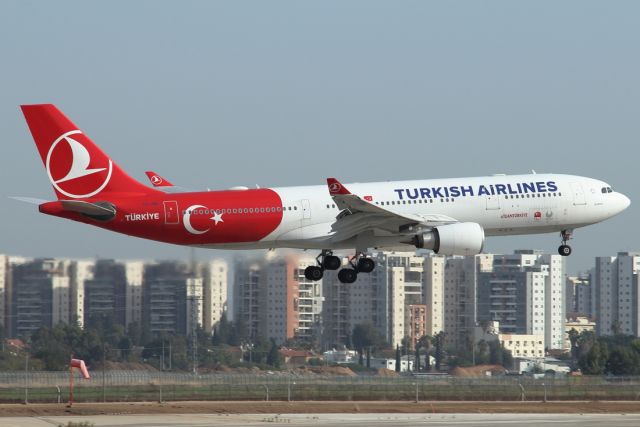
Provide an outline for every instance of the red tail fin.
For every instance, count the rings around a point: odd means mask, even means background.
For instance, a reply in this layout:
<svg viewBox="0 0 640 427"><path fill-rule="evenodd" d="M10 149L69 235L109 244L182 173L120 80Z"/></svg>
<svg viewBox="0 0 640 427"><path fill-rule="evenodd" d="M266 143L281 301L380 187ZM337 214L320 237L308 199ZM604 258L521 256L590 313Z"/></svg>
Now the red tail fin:
<svg viewBox="0 0 640 427"><path fill-rule="evenodd" d="M24 115L46 169L50 181L59 199L73 199L92 198L106 193L124 195L147 194L155 191L132 178L127 174L60 111L53 104L42 104L40 105L25 105L21 106Z"/></svg>

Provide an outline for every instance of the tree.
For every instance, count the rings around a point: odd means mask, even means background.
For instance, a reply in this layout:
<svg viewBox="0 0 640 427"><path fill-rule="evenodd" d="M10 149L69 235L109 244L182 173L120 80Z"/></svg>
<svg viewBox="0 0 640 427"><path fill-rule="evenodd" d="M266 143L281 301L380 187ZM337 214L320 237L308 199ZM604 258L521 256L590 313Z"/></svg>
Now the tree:
<svg viewBox="0 0 640 427"><path fill-rule="evenodd" d="M420 372L421 365L420 358L420 348L416 343L415 350L415 366L414 368L416 372Z"/></svg>
<svg viewBox="0 0 640 427"><path fill-rule="evenodd" d="M608 351L606 343L596 340L591 347L588 353L583 356L579 361L579 366L584 374L601 375L605 373L607 360L608 360Z"/></svg>
<svg viewBox="0 0 640 427"><path fill-rule="evenodd" d="M364 324L358 324L354 327L351 338L356 351L359 353L360 364L363 365L363 352L366 347L375 347L381 344L383 340L373 326L369 322Z"/></svg>
<svg viewBox="0 0 640 427"><path fill-rule="evenodd" d="M412 346L411 339L409 336L404 336L401 341L401 349L402 355L408 355L410 350Z"/></svg>
<svg viewBox="0 0 640 427"><path fill-rule="evenodd" d="M424 350L425 358L425 370L430 373L431 370L430 355L432 347L432 337L427 335L423 335L419 340L417 345Z"/></svg>
<svg viewBox="0 0 640 427"><path fill-rule="evenodd" d="M578 358L578 349L579 351L578 342L580 334L575 328L572 328L571 330L567 332L571 347L571 356L573 361L575 362Z"/></svg>
<svg viewBox="0 0 640 427"><path fill-rule="evenodd" d="M475 360L477 365L487 364L490 363L490 346L488 342L483 339L478 342L476 355Z"/></svg>
<svg viewBox="0 0 640 427"><path fill-rule="evenodd" d="M616 375L638 375L640 372L640 356L631 347L616 346L610 351L606 366L606 372Z"/></svg>
<svg viewBox="0 0 640 427"><path fill-rule="evenodd" d="M366 367L369 368L371 367L371 347L367 347L366 354Z"/></svg>
<svg viewBox="0 0 640 427"><path fill-rule="evenodd" d="M401 370L401 351L399 345L397 345L396 348L395 366L395 370L396 372L400 372Z"/></svg>
<svg viewBox="0 0 640 427"><path fill-rule="evenodd" d="M435 360L435 367L438 372L441 368L441 365L444 357L444 353L445 335L444 331L440 331L439 333L435 335L432 339L432 343L435 350L434 354Z"/></svg>
<svg viewBox="0 0 640 427"><path fill-rule="evenodd" d="M503 365L504 361L504 355L503 348L499 341L495 340L488 343L489 351L489 363L495 365Z"/></svg>
<svg viewBox="0 0 640 427"><path fill-rule="evenodd" d="M280 368L281 361L280 358L279 348L276 343L274 339L272 337L271 342L271 347L268 354L266 363L269 365L273 366L275 368Z"/></svg>
<svg viewBox="0 0 640 427"><path fill-rule="evenodd" d="M504 347L503 343L501 346L503 358L502 366L506 368L507 369L513 369L513 359L512 352Z"/></svg>

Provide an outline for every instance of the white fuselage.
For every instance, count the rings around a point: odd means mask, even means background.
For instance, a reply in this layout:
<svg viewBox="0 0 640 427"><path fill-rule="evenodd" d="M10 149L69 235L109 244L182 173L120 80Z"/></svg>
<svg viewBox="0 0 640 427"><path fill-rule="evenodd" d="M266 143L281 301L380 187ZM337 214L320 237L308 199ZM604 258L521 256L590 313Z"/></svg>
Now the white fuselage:
<svg viewBox="0 0 640 427"><path fill-rule="evenodd" d="M573 229L600 222L621 212L630 204L629 199L622 194L611 190L610 186L602 181L590 178L558 174L528 174L524 175L499 175L483 177L419 180L344 184L352 193L392 212L422 216L443 215L459 222L472 222L480 224L488 236L547 233ZM355 241L334 241L332 227L339 212L326 186L308 186L274 188L282 200L284 215L281 224L272 232L258 243L217 245L210 247L237 249L262 247L267 248L338 249L355 247ZM398 241L382 235L371 237L368 247L395 247L402 246Z"/></svg>

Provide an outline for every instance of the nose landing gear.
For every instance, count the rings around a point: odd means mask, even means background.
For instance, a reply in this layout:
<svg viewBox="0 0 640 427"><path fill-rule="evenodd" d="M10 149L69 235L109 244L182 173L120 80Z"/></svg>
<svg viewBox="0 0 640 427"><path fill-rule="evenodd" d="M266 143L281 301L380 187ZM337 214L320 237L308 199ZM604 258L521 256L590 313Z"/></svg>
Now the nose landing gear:
<svg viewBox="0 0 640 427"><path fill-rule="evenodd" d="M572 251L572 249L568 244L567 246L567 241L571 239L572 235L572 230L562 230L561 233L562 244L559 246L558 251L559 255L563 256L567 256L571 255Z"/></svg>

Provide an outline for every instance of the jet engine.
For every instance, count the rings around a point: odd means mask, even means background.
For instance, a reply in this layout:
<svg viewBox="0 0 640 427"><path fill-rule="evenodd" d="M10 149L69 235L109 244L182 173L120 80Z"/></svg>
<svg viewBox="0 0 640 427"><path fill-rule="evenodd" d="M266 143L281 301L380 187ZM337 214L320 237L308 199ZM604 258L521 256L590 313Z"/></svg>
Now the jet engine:
<svg viewBox="0 0 640 427"><path fill-rule="evenodd" d="M483 229L478 223L456 223L437 227L428 232L420 234L414 236L413 243L417 248L432 249L436 254L449 255L474 255L480 253L483 247L485 237Z"/></svg>

